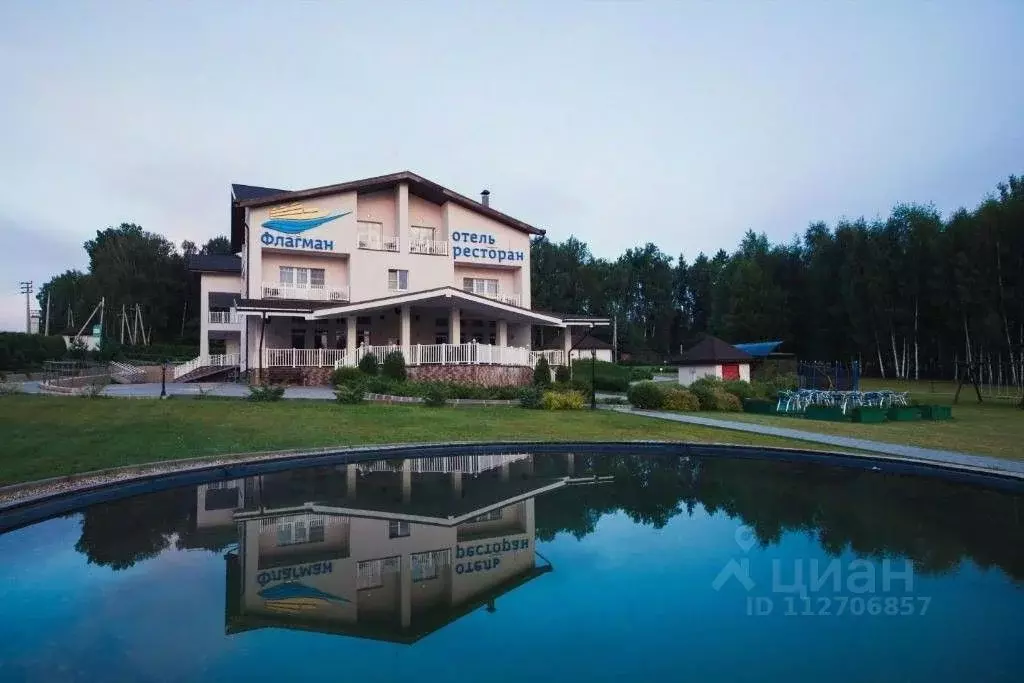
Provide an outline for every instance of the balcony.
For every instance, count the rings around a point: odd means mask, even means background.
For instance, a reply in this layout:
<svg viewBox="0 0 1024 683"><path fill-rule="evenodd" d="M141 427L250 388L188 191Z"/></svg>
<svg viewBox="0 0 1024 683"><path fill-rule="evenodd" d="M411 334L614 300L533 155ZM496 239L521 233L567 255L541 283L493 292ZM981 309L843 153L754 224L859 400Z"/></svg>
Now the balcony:
<svg viewBox="0 0 1024 683"><path fill-rule="evenodd" d="M533 351L526 348L467 343L454 344L410 345L407 349L406 363L410 366L427 365L480 365L489 364L528 367L533 368L542 356L552 365L564 364L563 352L559 350ZM375 355L380 362L392 351L403 351L403 347L395 345L363 346L357 348L355 354L348 354L346 349L263 348L263 367L327 367L356 366L365 355Z"/></svg>
<svg viewBox="0 0 1024 683"><path fill-rule="evenodd" d="M362 234L358 236L358 247L361 249L396 252L399 252L399 241L397 236L384 236L369 234Z"/></svg>
<svg viewBox="0 0 1024 683"><path fill-rule="evenodd" d="M349 288L312 284L303 285L278 283L263 283L262 290L262 299L279 299L325 301L340 302L349 300Z"/></svg>
<svg viewBox="0 0 1024 683"><path fill-rule="evenodd" d="M418 240L410 243L410 253L447 256L449 253L449 242L437 240Z"/></svg>
<svg viewBox="0 0 1024 683"><path fill-rule="evenodd" d="M223 324L236 325L241 323L241 317L237 313L229 311L209 311L208 322L212 324Z"/></svg>
<svg viewBox="0 0 1024 683"><path fill-rule="evenodd" d="M468 289L464 289L469 293L484 297L503 303L519 307L521 307L521 295L517 294L511 294L499 292L493 292L475 291Z"/></svg>

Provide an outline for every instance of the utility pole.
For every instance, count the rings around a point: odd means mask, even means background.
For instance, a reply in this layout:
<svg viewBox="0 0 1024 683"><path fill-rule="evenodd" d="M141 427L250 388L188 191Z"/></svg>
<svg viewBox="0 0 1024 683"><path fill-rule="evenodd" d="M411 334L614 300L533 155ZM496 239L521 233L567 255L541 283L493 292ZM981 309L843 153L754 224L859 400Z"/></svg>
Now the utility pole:
<svg viewBox="0 0 1024 683"><path fill-rule="evenodd" d="M50 310L51 292L48 291L46 301L46 316L45 320L44 331L45 335L49 336L50 330Z"/></svg>
<svg viewBox="0 0 1024 683"><path fill-rule="evenodd" d="M25 294L26 316L26 333L31 333L31 317L30 298L33 291L33 281L23 281L19 283L20 285L20 293Z"/></svg>

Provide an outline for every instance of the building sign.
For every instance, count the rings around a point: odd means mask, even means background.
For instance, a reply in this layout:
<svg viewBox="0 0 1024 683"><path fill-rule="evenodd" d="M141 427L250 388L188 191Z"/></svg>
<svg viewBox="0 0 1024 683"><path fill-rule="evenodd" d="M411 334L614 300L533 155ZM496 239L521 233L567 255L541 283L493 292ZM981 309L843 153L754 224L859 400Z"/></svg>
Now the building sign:
<svg viewBox="0 0 1024 683"><path fill-rule="evenodd" d="M350 210L334 214L328 214L314 207L305 207L298 203L270 208L269 219L260 225L266 230L260 236L261 243L265 246L269 246L320 251L333 251L334 247L333 240L315 239L299 237L301 233L320 227L325 224L352 213ZM282 234L275 235L268 231L274 231Z"/></svg>
<svg viewBox="0 0 1024 683"><path fill-rule="evenodd" d="M271 583L294 580L306 577L333 573L333 562L324 561L308 564L277 568L260 572L256 578L260 586L264 587Z"/></svg>
<svg viewBox="0 0 1024 683"><path fill-rule="evenodd" d="M486 259L501 263L507 261L512 262L525 260L525 253L521 250L513 250L497 249L492 246L496 244L494 236L487 233L476 233L465 231L461 232L455 231L451 233L451 240L459 244L453 247L453 259L463 258Z"/></svg>
<svg viewBox="0 0 1024 683"><path fill-rule="evenodd" d="M502 556L509 553L528 550L530 545L528 536L523 538L511 540L505 539L499 542L472 544L459 544L456 548L456 560L465 560L456 562L455 569L456 574L466 574L475 572L495 570L500 565Z"/></svg>

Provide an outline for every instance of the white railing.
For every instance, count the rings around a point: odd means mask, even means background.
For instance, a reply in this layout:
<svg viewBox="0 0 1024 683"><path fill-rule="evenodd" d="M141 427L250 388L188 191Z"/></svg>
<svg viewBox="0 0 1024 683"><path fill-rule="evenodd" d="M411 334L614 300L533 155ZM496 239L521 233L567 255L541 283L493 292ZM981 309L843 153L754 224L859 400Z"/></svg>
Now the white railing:
<svg viewBox="0 0 1024 683"><path fill-rule="evenodd" d="M262 298L273 298L303 300L332 301L349 301L349 296L348 288L342 287L308 284L310 285L303 285L276 283L262 283Z"/></svg>
<svg viewBox="0 0 1024 683"><path fill-rule="evenodd" d="M529 459L531 455L527 453L514 453L510 454L493 454L474 456L439 456L423 458L406 459L412 473L444 473L461 472L467 474L479 474L511 463ZM382 460L359 464L359 469L364 472L395 472L394 461Z"/></svg>
<svg viewBox="0 0 1024 683"><path fill-rule="evenodd" d="M515 306L521 306L521 295L517 294L511 294L499 292L497 293L491 293L468 290L467 288L466 292L501 302L507 304Z"/></svg>
<svg viewBox="0 0 1024 683"><path fill-rule="evenodd" d="M399 251L399 241L397 236L382 236L365 234L358 236L358 247L362 249L388 251L396 252Z"/></svg>
<svg viewBox="0 0 1024 683"><path fill-rule="evenodd" d="M448 255L449 251L449 242L436 240L418 240L410 243L410 253L426 254L433 255Z"/></svg>
<svg viewBox="0 0 1024 683"><path fill-rule="evenodd" d="M181 364L174 367L173 374L173 379L178 379L199 368L206 367L230 367L239 365L240 355L236 353L234 354L213 354L205 356L201 356Z"/></svg>
<svg viewBox="0 0 1024 683"><path fill-rule="evenodd" d="M208 322L215 324L240 324L241 317L237 312L227 311L210 311Z"/></svg>
<svg viewBox="0 0 1024 683"><path fill-rule="evenodd" d="M334 367L345 364L346 350L325 348L315 349L299 349L295 348L277 349L267 349L263 350L263 367Z"/></svg>
<svg viewBox="0 0 1024 683"><path fill-rule="evenodd" d="M530 353L530 365L534 367L541 357L544 357L550 366L565 365L564 354L564 350L537 350Z"/></svg>

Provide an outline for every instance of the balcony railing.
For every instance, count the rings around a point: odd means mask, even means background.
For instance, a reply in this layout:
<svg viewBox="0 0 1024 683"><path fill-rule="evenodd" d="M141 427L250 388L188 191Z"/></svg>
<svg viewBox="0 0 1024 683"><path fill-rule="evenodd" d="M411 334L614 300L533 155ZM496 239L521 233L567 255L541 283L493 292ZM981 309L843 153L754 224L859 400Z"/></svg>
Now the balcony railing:
<svg viewBox="0 0 1024 683"><path fill-rule="evenodd" d="M349 296L348 288L313 284L303 285L276 283L262 283L262 298L270 298L325 301L349 301Z"/></svg>
<svg viewBox="0 0 1024 683"><path fill-rule="evenodd" d="M405 363L410 366L427 365L478 365L487 364L511 366L534 367L541 356L545 357L551 365L564 365L564 353L560 350L532 351L526 348L468 343L455 344L409 345ZM392 351L404 351L400 345L364 345L357 348L354 354L348 354L346 349L328 349L268 348L263 350L263 367L327 367L356 366L365 355L374 354L380 362Z"/></svg>
<svg viewBox="0 0 1024 683"><path fill-rule="evenodd" d="M521 295L517 294L510 294L501 292L493 293L477 291L466 289L468 293L474 294L495 300L507 304L515 306L521 306Z"/></svg>
<svg viewBox="0 0 1024 683"><path fill-rule="evenodd" d="M209 311L209 315L208 322L215 324L239 324L242 318L236 312L226 311Z"/></svg>
<svg viewBox="0 0 1024 683"><path fill-rule="evenodd" d="M358 248L363 249L395 252L399 251L399 241L397 236L382 236L365 234L358 236Z"/></svg>
<svg viewBox="0 0 1024 683"><path fill-rule="evenodd" d="M449 252L449 242L436 240L418 240L410 243L410 253L434 255L441 255L446 256Z"/></svg>

